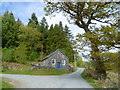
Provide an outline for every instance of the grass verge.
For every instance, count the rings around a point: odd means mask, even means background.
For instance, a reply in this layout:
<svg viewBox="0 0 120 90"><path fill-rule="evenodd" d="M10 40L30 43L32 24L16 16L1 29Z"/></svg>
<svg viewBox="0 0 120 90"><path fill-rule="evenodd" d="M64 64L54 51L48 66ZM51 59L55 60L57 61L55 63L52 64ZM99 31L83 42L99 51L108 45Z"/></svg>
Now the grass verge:
<svg viewBox="0 0 120 90"><path fill-rule="evenodd" d="M9 79L5 78L2 79L2 77L0 77L0 89L5 88L14 88L14 86L10 84L7 80Z"/></svg>
<svg viewBox="0 0 120 90"><path fill-rule="evenodd" d="M57 69L36 69L38 70L28 71L30 70L17 71L11 71L3 72L3 74L17 74L30 75L60 75L72 73L70 71Z"/></svg>
<svg viewBox="0 0 120 90"><path fill-rule="evenodd" d="M2 88L13 88L13 85L9 84L8 82L2 81Z"/></svg>
<svg viewBox="0 0 120 90"><path fill-rule="evenodd" d="M25 64L27 65L22 64L18 66L14 66L10 68L5 68L1 71L4 71L1 73L6 74L17 74L30 75L60 75L72 73L70 71L58 69L37 69L30 71L31 65Z"/></svg>
<svg viewBox="0 0 120 90"><path fill-rule="evenodd" d="M85 77L88 75L90 75L90 70L89 72L86 68L81 75L84 79L88 82L95 88L97 88L97 90L99 90L99 88L112 88L116 90L118 87L118 73L110 72L107 71L107 75L106 80L101 82L101 81L97 79L93 79L93 78L89 76L90 77ZM91 75L92 75L92 74L91 73Z"/></svg>
<svg viewBox="0 0 120 90"><path fill-rule="evenodd" d="M84 74L84 71L81 75L87 82L91 84L91 86L93 86L95 88L99 88L98 83L97 85L97 80L95 80L91 78L87 78Z"/></svg>

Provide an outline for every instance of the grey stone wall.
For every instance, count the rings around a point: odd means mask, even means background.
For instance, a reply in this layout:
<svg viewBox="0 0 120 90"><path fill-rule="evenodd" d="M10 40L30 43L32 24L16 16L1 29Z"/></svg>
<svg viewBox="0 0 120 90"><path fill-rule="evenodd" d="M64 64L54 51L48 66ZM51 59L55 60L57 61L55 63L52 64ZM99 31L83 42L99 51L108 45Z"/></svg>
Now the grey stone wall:
<svg viewBox="0 0 120 90"><path fill-rule="evenodd" d="M59 51L58 50L55 54L45 60L41 62L41 66L44 66L48 67L46 66L51 67L57 68L57 62L60 62L60 69L68 70L69 68L68 63L69 65L69 61L67 57L64 56L66 55L62 55L64 54ZM55 65L52 65L52 59L55 59L56 60ZM62 62L64 62L62 60L65 60L65 64L64 66Z"/></svg>

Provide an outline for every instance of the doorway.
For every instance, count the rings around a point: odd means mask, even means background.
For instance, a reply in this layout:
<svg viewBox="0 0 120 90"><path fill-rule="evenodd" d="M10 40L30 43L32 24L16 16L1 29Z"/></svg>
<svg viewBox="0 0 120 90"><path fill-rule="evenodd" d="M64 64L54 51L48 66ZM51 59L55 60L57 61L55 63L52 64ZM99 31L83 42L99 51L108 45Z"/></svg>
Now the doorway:
<svg viewBox="0 0 120 90"><path fill-rule="evenodd" d="M60 69L60 62L57 62L57 68Z"/></svg>

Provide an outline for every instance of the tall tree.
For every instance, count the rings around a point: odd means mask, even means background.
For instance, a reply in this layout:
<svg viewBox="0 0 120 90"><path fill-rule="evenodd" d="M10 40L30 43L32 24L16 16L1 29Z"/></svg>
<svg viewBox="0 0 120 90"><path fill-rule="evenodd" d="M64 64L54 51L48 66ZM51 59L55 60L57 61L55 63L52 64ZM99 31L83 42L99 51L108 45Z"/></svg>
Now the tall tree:
<svg viewBox="0 0 120 90"><path fill-rule="evenodd" d="M21 20L18 18L17 21L18 27L22 25L23 25Z"/></svg>
<svg viewBox="0 0 120 90"><path fill-rule="evenodd" d="M46 20L45 17L43 17L38 28L37 27L38 30L41 34L42 38L41 39L43 47L41 51L45 54L46 54L46 45L48 44L46 44L48 36L48 25Z"/></svg>
<svg viewBox="0 0 120 90"><path fill-rule="evenodd" d="M21 51L23 46L23 50L27 51L27 54L25 55L29 56L26 58L29 60L33 57L33 53L37 55L38 54L40 53L36 51L38 51L41 50L42 46L42 42L40 41L41 35L41 33L37 31L38 30L31 27L23 26L20 27L20 32L18 36L19 44L17 51L18 50L19 52L19 47L21 47ZM35 57L37 57L36 55Z"/></svg>
<svg viewBox="0 0 120 90"><path fill-rule="evenodd" d="M0 16L0 49L2 46L2 16Z"/></svg>
<svg viewBox="0 0 120 90"><path fill-rule="evenodd" d="M47 2L47 7L46 5L45 11L47 12L46 15L54 14L52 13L55 12L60 12L62 11L66 16L66 14L69 15L69 21L71 21L80 28L83 28L85 32L91 34L92 36L94 35L91 31L90 27L94 28L90 25L95 24L94 21L95 21L103 23L107 23L111 24L112 23L110 18L113 17L118 10L116 10L115 4L117 3L105 2L55 2L57 3L51 2ZM97 67L95 67L97 74L100 79L105 79L106 77L106 72L103 62L102 63L99 55L99 52L100 54L99 48L96 42L94 42L94 39L90 37L88 37L88 38L91 43L91 48L93 52L97 52L96 53L93 57L91 53L91 57L94 61L96 65L95 66ZM100 67L102 68L99 68Z"/></svg>
<svg viewBox="0 0 120 90"><path fill-rule="evenodd" d="M82 49L83 50L87 48L85 47L89 47L90 48L91 46L91 41L90 43L89 38L93 38L92 39L94 42L96 46L97 44L99 52L100 53L93 51L93 49L88 49L88 51L90 51L91 60L92 59L98 57L100 58L100 63L101 61L104 65L107 60L105 60L107 59L102 57L105 57L100 54L104 53L108 53L109 51L114 49L115 51L115 47L114 47L117 43L117 29L114 27L107 26L105 27L100 28L102 29L95 28L94 32L93 30L92 33L93 34L88 33L84 33L82 36L81 34L77 35L77 41L81 43L78 44L78 48ZM96 68L96 59L94 62L94 65ZM102 67L103 69L103 66L100 65L98 66L97 67L101 68ZM107 68L105 64L104 69L107 70ZM90 55L87 55L87 59L88 57Z"/></svg>
<svg viewBox="0 0 120 90"><path fill-rule="evenodd" d="M50 34L48 34L47 43L47 51L48 49L47 53L49 54L56 50L56 49L60 49L70 58L70 62L74 62L73 61L74 56L73 58L74 54L74 53L71 41L70 40L66 34L66 33L63 26L62 27L62 22L58 23L60 24L55 24L54 28L53 25L51 25L48 33Z"/></svg>
<svg viewBox="0 0 120 90"><path fill-rule="evenodd" d="M72 41L73 38L74 40L74 38L70 30L69 31L69 27L66 25L65 24L64 30L65 34L68 38L69 39Z"/></svg>
<svg viewBox="0 0 120 90"><path fill-rule="evenodd" d="M38 24L38 20L34 12L33 14L32 12L31 19L29 19L28 26L35 28L37 28Z"/></svg>
<svg viewBox="0 0 120 90"><path fill-rule="evenodd" d="M3 49L5 47L12 47L17 45L16 40L17 42L17 36L19 27L16 21L15 20L14 16L12 12L7 12L9 11L5 12L2 18L2 45Z"/></svg>

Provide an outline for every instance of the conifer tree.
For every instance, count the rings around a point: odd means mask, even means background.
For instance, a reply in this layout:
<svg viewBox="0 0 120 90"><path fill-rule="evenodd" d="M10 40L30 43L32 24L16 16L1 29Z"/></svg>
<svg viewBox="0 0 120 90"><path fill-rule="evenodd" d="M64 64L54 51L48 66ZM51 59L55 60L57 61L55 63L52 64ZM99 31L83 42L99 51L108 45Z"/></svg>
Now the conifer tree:
<svg viewBox="0 0 120 90"><path fill-rule="evenodd" d="M46 20L45 17L43 17L38 28L37 27L38 30L41 34L41 39L43 47L41 51L42 52L44 52L42 53L46 55L46 48L47 44L46 44L48 36L48 25Z"/></svg>
<svg viewBox="0 0 120 90"><path fill-rule="evenodd" d="M38 20L34 12L33 14L32 12L31 19L29 19L28 26L32 27L33 28L37 28L38 24Z"/></svg>
<svg viewBox="0 0 120 90"><path fill-rule="evenodd" d="M17 45L16 40L17 42L17 35L19 31L18 32L19 26L15 20L14 16L12 12L7 12L9 11L5 12L2 18L2 42L3 40L2 45L3 49L5 47L9 48L7 47L13 47Z"/></svg>

